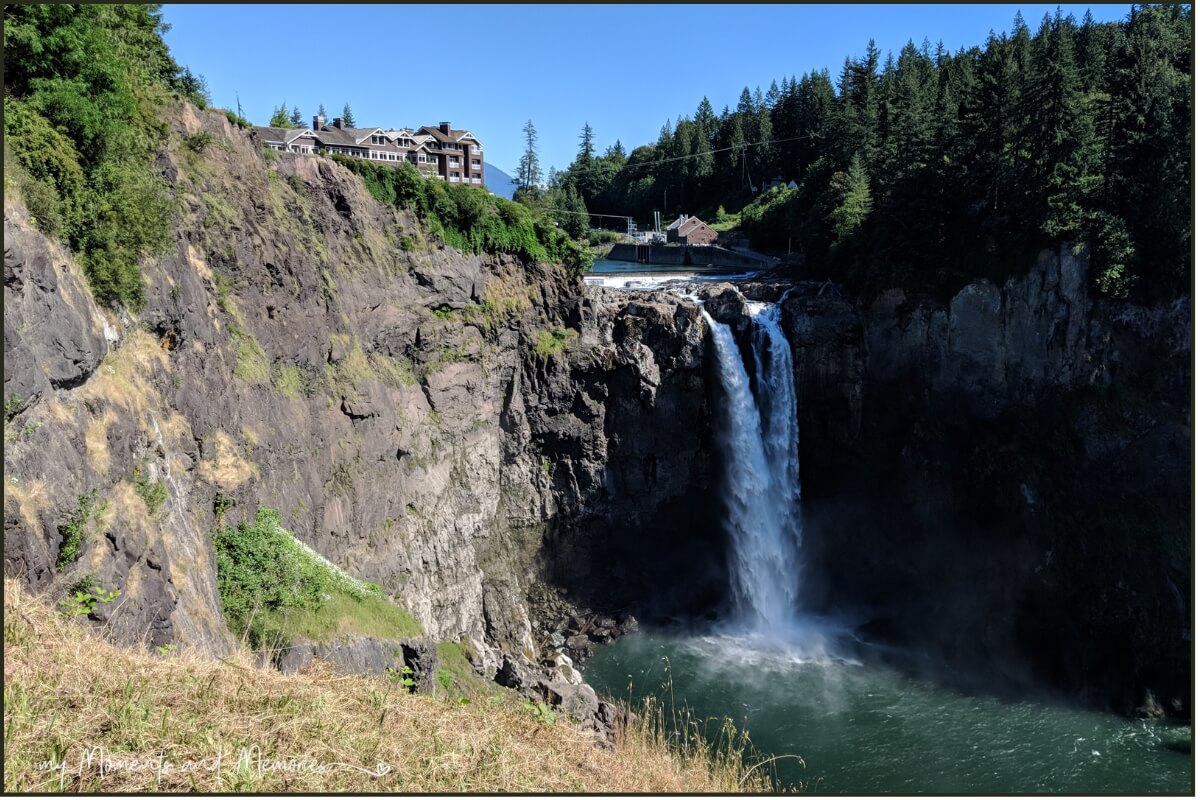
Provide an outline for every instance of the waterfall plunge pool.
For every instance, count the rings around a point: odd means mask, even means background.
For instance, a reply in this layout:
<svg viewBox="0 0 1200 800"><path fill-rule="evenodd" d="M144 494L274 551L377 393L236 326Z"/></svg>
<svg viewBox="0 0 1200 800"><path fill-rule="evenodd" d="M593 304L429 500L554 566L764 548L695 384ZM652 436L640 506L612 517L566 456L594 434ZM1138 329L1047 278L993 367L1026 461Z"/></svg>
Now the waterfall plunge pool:
<svg viewBox="0 0 1200 800"><path fill-rule="evenodd" d="M743 355L730 327L703 312L710 328L721 396L717 448L724 464L723 495L731 556L733 614L727 622L708 631L646 630L600 649L584 669L586 679L601 693L637 708L645 696L657 697L669 715L686 707L694 720L712 720L703 730L716 734L727 717L748 733L757 752L779 757L771 763L780 788L817 793L933 793L954 794L1068 793L1190 794L1192 785L1192 728L1147 722L1041 702L1005 702L991 695L962 693L885 665L882 651L855 638L846 628L802 614L796 603L803 571L797 416L790 348L782 332L778 306L749 302L749 357Z"/></svg>
<svg viewBox="0 0 1200 800"><path fill-rule="evenodd" d="M837 657L838 646L825 637L777 642L758 636L742 636L718 629L703 632L648 628L599 649L583 670L585 679L602 695L628 702L636 709L645 696L657 697L671 714L672 695L677 713L686 706L694 719L716 718L706 729L715 733L726 716L748 733L756 752L782 757L772 763L780 787L814 793L870 794L881 793L1007 794L1011 793L1142 794L1192 792L1192 732L1189 726L1128 719L1100 712L1032 702L1005 702L990 696L964 694L868 661Z"/></svg>

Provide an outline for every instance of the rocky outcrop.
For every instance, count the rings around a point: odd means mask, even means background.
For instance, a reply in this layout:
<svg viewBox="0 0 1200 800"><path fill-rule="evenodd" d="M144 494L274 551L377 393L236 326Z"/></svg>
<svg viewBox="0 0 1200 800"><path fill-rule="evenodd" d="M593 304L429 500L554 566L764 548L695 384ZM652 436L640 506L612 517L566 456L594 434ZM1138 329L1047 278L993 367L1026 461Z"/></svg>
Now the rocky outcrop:
<svg viewBox="0 0 1200 800"><path fill-rule="evenodd" d="M1064 243L1057 254L1045 250L1029 273L1009 279L1002 288L983 280L971 283L954 295L947 309L929 301L912 302L901 289L884 292L869 306L864 323L867 369L873 380L884 382L915 377L933 393L969 407L972 413L991 417L1015 403L1029 404L1050 389L1079 387L1104 380L1103 365L1094 361L1097 349L1088 338L1103 335L1098 327L1092 327L1086 279L1087 252Z"/></svg>
<svg viewBox="0 0 1200 800"><path fill-rule="evenodd" d="M18 207L4 220L5 272L4 375L6 418L57 390L74 388L93 373L108 350L108 336L115 337L115 332L106 323L90 294L71 270L71 259L61 246L48 240L33 229L23 208Z"/></svg>
<svg viewBox="0 0 1200 800"><path fill-rule="evenodd" d="M274 664L284 673L305 670L317 659L328 663L338 672L346 674L359 674L392 675L411 681L410 691L432 695L434 691L438 661L434 641L427 639L417 639L394 641L362 636L347 636L328 642L301 642L292 644L278 654Z"/></svg>
<svg viewBox="0 0 1200 800"><path fill-rule="evenodd" d="M617 706L599 698L591 687L584 683L565 680L554 674L548 676L515 659L506 655L496 677L496 682L515 691L532 702L539 703L566 717L584 730L594 732L600 742L611 741L623 713Z"/></svg>
<svg viewBox="0 0 1200 800"><path fill-rule="evenodd" d="M505 475L510 525L527 526L540 518L545 526L543 554L549 582L566 587L574 601L604 609L631 608L639 617L692 612L711 607L725 587L725 543L713 513L710 406L704 354L706 330L696 304L664 292L632 294L590 286L577 311L581 332L576 343L560 357L529 360L508 408L506 445L513 460L527 467ZM529 464L530 453L541 463Z"/></svg>

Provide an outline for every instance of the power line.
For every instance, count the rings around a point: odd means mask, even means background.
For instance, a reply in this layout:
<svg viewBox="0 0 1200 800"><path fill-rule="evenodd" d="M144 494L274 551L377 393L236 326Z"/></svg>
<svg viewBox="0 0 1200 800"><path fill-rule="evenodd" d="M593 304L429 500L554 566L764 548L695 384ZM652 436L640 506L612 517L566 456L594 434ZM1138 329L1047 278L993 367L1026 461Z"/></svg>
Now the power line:
<svg viewBox="0 0 1200 800"><path fill-rule="evenodd" d="M800 136L756 142L745 142L727 147L711 150L706 153L696 153L651 161L632 164L626 164L616 168L615 172L638 167L647 167L695 158L705 155L713 155L734 150L740 149L744 152L746 148L774 144L778 144L806 139L816 138L812 133ZM587 172L598 170L600 167L593 167L589 170L577 170L577 172ZM561 172L569 172L573 169L569 167ZM599 162L604 159L594 159Z"/></svg>

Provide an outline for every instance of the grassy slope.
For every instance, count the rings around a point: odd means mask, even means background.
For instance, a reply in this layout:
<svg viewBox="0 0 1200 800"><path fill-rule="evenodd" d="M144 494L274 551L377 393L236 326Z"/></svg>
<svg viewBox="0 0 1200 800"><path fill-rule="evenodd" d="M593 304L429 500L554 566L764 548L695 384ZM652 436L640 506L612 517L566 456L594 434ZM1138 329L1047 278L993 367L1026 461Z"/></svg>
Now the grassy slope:
<svg viewBox="0 0 1200 800"><path fill-rule="evenodd" d="M634 725L621 730L616 747L608 751L560 721L548 724L514 696L462 703L411 694L384 678L334 675L322 667L292 676L255 668L247 658L235 663L120 649L100 639L94 632L59 616L12 581L4 581L4 788L6 792L57 791L88 792L178 791L303 792L647 792L666 793L762 791L768 788L757 772L743 781L746 768L736 747L714 752L691 740L684 756L665 747L659 713L642 713ZM379 763L391 767L381 778L366 774Z"/></svg>

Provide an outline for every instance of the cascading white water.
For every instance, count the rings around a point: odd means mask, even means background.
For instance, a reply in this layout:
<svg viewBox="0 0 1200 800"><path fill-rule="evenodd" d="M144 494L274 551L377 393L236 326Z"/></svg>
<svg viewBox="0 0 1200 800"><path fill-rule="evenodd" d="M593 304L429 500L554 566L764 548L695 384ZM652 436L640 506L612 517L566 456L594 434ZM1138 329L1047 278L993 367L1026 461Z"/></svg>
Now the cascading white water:
<svg viewBox="0 0 1200 800"><path fill-rule="evenodd" d="M725 496L732 551L732 585L739 622L755 633L775 635L795 628L800 570L799 549L801 532L797 410L790 348L781 328L777 305L750 303L754 373L753 387L730 327L717 321L701 308L711 330L720 382L725 396L721 411L724 420L719 437L725 461Z"/></svg>

